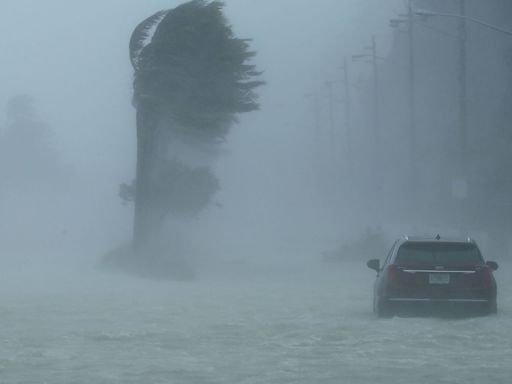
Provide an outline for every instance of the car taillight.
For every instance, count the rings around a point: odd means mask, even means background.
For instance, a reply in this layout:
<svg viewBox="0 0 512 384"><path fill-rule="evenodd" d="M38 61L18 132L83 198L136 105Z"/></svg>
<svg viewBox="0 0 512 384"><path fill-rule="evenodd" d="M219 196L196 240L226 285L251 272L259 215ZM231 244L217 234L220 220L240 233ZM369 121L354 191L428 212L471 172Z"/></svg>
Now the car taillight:
<svg viewBox="0 0 512 384"><path fill-rule="evenodd" d="M491 286L492 274L491 269L487 266L486 266L482 268L481 273L481 281L482 287L487 288L488 288Z"/></svg>
<svg viewBox="0 0 512 384"><path fill-rule="evenodd" d="M398 279L399 274L399 270L397 266L393 264L391 264L387 267L386 272L386 278L389 285L394 286L398 285L399 283L399 277Z"/></svg>

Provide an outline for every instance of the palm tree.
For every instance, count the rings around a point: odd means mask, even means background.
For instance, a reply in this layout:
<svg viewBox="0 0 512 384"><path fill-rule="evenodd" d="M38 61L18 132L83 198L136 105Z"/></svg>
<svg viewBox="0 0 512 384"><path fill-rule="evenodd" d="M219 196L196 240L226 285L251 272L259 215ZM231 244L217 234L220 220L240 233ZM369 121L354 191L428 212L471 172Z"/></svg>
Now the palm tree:
<svg viewBox="0 0 512 384"><path fill-rule="evenodd" d="M160 228L163 208L159 198L163 189L160 176L169 166L159 153L161 148L165 146L171 131L174 137L201 145L211 145L224 138L236 119L236 114L256 110L258 106L255 88L264 83L258 78L261 74L250 61L256 54L249 50L249 41L235 37L222 12L223 3L218 1L192 0L171 10L159 11L139 24L135 29L130 40L130 57L134 72L134 86L133 103L137 112L137 164L135 186L135 208L133 242L136 252L149 245ZM215 189L214 180L209 180L209 194Z"/></svg>

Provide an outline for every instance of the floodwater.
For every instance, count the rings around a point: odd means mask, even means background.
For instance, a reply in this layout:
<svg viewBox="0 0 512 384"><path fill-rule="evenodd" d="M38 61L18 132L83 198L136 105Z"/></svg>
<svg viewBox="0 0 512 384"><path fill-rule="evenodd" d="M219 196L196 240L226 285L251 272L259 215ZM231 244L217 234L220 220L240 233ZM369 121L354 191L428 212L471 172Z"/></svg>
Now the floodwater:
<svg viewBox="0 0 512 384"><path fill-rule="evenodd" d="M371 312L371 289L374 273L362 263L332 264L327 265L315 262L293 268L239 265L219 268L216 273L200 271L195 281L175 282L156 282L85 269L80 272L64 269L47 274L35 268L32 272L4 269L0 274L0 383L102 384L113 383L402 383L510 383L512 376L512 314L511 285L504 282L506 267L496 273L500 285L499 312L497 316L456 319L426 318L408 318L376 319Z"/></svg>

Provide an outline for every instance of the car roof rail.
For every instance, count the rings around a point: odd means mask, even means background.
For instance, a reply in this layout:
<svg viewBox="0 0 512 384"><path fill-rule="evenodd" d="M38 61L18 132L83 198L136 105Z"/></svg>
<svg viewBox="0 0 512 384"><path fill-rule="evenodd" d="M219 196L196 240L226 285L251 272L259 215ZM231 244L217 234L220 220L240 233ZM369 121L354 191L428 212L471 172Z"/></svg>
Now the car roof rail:
<svg viewBox="0 0 512 384"><path fill-rule="evenodd" d="M449 237L442 237L439 233L434 236L411 236L406 234L402 234L404 235L401 235L400 239L404 241L454 241L471 243L475 243L475 240L469 236L465 237L453 237L447 236Z"/></svg>

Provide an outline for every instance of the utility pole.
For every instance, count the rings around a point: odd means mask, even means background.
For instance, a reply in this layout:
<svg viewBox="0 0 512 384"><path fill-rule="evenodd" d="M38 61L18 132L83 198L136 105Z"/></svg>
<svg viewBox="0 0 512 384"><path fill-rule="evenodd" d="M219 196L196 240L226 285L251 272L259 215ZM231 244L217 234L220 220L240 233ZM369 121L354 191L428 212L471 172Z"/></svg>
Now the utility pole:
<svg viewBox="0 0 512 384"><path fill-rule="evenodd" d="M349 176L352 177L353 173L352 135L351 116L351 99L349 78L348 69L348 65L345 57L343 66L344 78L343 82L344 88L344 111L346 134L346 147L348 170Z"/></svg>
<svg viewBox="0 0 512 384"><path fill-rule="evenodd" d="M374 78L374 109L373 120L374 135L376 155L380 154L380 129L379 125L380 121L379 115L380 111L379 100L379 85L377 48L374 34L372 37L372 44L371 48L372 52L372 62Z"/></svg>
<svg viewBox="0 0 512 384"><path fill-rule="evenodd" d="M304 99L311 101L311 106L313 114L312 124L313 130L313 134L312 138L316 148L320 147L321 141L321 134L320 111L320 101L317 93L313 92L304 94Z"/></svg>
<svg viewBox="0 0 512 384"><path fill-rule="evenodd" d="M315 139L315 140L317 148L319 147L321 139L321 135L320 110L320 101L318 95L315 93L313 96L314 119Z"/></svg>
<svg viewBox="0 0 512 384"><path fill-rule="evenodd" d="M460 210L460 224L462 232L467 232L467 210L469 207L467 199L468 189L468 177L467 172L468 168L467 143L467 44L467 33L466 8L466 4L465 0L459 0L459 12L460 16L458 29L459 31L459 54L458 63L459 69L458 73L459 89L459 134L460 156L459 173L460 181L458 181L464 197L461 201Z"/></svg>
<svg viewBox="0 0 512 384"><path fill-rule="evenodd" d="M408 119L409 155L410 179L410 192L411 203L414 209L418 202L418 197L417 174L418 170L417 145L417 126L416 80L415 37L414 18L416 13L414 9L414 0L408 0L407 10L407 14L402 15L398 18L390 20L390 26L395 28L405 23L407 27L409 63L408 68L408 106L409 114Z"/></svg>
<svg viewBox="0 0 512 384"><path fill-rule="evenodd" d="M410 153L411 191L411 199L414 205L417 203L417 138L416 115L416 88L415 65L415 46L414 23L413 0L409 0L408 5L408 21L409 53L409 125Z"/></svg>
<svg viewBox="0 0 512 384"><path fill-rule="evenodd" d="M326 81L326 83L328 94L328 103L329 131L331 158L333 159L335 158L336 138L335 130L334 107L334 102L333 83L332 79L331 81Z"/></svg>
<svg viewBox="0 0 512 384"><path fill-rule="evenodd" d="M373 91L373 114L372 118L373 138L374 165L375 179L377 180L380 173L380 163L382 160L380 155L381 151L380 144L381 146L380 127L380 113L379 98L380 93L379 84L378 61L379 57L377 53L377 48L375 36L372 36L372 46L365 48L371 52L367 53L352 55L352 60L365 59L369 59L373 69L373 78L374 82Z"/></svg>
<svg viewBox="0 0 512 384"><path fill-rule="evenodd" d="M466 4L465 0L459 0L459 12L460 16L459 23L459 57L458 61L459 71L458 75L459 87L459 131L460 153L460 170L462 173L461 177L466 177L467 165L468 158L467 157L467 32L466 9Z"/></svg>

